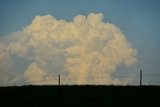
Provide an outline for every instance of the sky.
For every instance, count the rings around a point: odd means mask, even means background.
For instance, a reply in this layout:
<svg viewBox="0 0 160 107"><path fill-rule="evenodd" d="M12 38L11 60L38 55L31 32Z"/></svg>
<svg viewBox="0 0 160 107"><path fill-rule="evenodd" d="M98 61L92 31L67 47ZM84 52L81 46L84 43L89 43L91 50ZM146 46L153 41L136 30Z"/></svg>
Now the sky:
<svg viewBox="0 0 160 107"><path fill-rule="evenodd" d="M136 55L137 62L131 66L125 67L120 64L117 65L116 70L112 75L129 75L134 74L139 75L139 70L142 69L143 71L143 80L144 84L160 84L160 43L160 2L159 0L13 0L15 1L7 0L0 0L0 41L3 42L3 38L7 37L9 35L14 35L11 33L16 32L23 31L23 29L27 29L26 26L30 25L33 20L36 16L44 16L49 15L53 17L57 20L64 20L67 22L72 22L73 18L78 15L89 16L90 13L99 13L103 14L103 22L107 23L111 23L117 26L125 36L130 43L132 43L132 49L136 49L137 52ZM17 64L21 66L25 66L25 64L30 62L24 62L18 58L13 58L15 65ZM135 83L138 83L140 77L136 77ZM31 64L31 67L35 67L37 65ZM10 73L10 75L16 75L18 74ZM2 59L0 64L3 63ZM100 15L96 17L102 17ZM37 70L41 70L38 67ZM11 40L8 42L12 42ZM0 79L1 81L4 79Z"/></svg>

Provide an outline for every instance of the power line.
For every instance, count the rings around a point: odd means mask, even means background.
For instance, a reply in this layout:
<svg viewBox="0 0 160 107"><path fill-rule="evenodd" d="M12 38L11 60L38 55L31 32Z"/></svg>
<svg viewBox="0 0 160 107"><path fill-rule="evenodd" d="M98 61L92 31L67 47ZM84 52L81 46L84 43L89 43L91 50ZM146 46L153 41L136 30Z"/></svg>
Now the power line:
<svg viewBox="0 0 160 107"><path fill-rule="evenodd" d="M97 76L93 77L95 76L89 77L77 77L79 76L75 77L63 77L63 74L61 77L59 74L58 79L55 76L50 79L54 81L53 84L57 84L56 83L59 85L61 84L61 79L62 81L62 83L67 83L67 80L69 80L69 82L74 82L76 82L71 80L78 79L76 80L81 79L87 80L88 79L92 80L93 78L93 80L96 79L114 78L115 76L115 78L122 77L140 77L140 85L142 85L142 76L144 77L151 77L149 78L153 77L157 77L160 76L160 74L144 74L142 75L142 70L140 70L140 74L139 75L135 74L125 75L117 75L101 76ZM47 80L45 78L44 80L36 81L32 81L31 84L45 84L43 85L47 84ZM153 84L160 83L160 80L148 81L144 80L143 83ZM16 83L6 84L5 83L2 85L6 86L4 85L10 86L8 85L12 86L11 85L15 86L17 85L17 87L19 83L17 84L17 83L15 84ZM138 84L138 82L135 83L130 81L131 82L127 82L127 83L134 84ZM48 83L52 82L51 80L50 82ZM24 84L26 83L21 83ZM69 84L71 83L68 83L68 85Z"/></svg>

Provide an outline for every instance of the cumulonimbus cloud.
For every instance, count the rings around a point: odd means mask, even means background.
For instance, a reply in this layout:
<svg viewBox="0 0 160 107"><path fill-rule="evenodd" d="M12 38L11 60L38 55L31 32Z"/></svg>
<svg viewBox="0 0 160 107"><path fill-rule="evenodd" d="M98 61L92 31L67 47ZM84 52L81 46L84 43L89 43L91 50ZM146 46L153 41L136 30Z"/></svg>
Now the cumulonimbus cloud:
<svg viewBox="0 0 160 107"><path fill-rule="evenodd" d="M91 13L87 16L79 15L74 17L73 21L69 22L62 20L56 20L53 16L49 15L41 16L36 16L30 25L27 26L21 31L4 36L0 38L0 84L6 83L21 82L32 84L56 84L58 80L55 80L55 77L60 74L65 78L75 78L73 79L67 79L62 82L69 84L71 83L78 84L96 83L96 78L92 78L97 76L102 77L106 77L99 80L99 84L119 84L123 82L117 79L113 79L112 75L116 70L118 65L123 64L127 66L133 64L137 61L135 57L137 52L128 41L125 36L118 27L113 24L103 22L103 14L99 13L97 14ZM91 78L93 79L87 79Z"/></svg>

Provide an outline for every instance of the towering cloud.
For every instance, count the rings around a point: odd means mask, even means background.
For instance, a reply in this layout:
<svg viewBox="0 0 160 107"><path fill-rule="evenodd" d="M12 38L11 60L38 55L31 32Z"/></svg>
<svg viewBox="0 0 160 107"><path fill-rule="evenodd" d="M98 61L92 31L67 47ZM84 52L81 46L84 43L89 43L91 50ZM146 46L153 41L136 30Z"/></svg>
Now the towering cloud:
<svg viewBox="0 0 160 107"><path fill-rule="evenodd" d="M112 24L103 22L103 14L100 13L98 14L91 13L87 16L79 15L74 17L72 22L68 22L64 20L58 20L50 15L42 16L36 16L30 25L26 26L22 31L10 34L11 35L0 37L0 73L1 77L0 79L0 83L12 83L11 81L17 82L23 81L23 83L36 84L57 84L55 78L59 74L61 74L63 78L71 78L66 80L62 82L69 84L70 83L78 84L96 83L97 79L91 77L106 77L98 80L100 84L120 84L123 82L120 80L112 78L112 74L116 71L118 65L123 64L127 66L136 63L136 49L132 48L131 43L126 39L124 35L119 28Z"/></svg>

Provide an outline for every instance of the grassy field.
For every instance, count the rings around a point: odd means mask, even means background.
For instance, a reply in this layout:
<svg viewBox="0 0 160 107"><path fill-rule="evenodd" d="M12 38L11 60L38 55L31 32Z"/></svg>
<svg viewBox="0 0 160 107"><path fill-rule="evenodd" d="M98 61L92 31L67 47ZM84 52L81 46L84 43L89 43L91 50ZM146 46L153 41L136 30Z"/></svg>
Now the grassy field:
<svg viewBox="0 0 160 107"><path fill-rule="evenodd" d="M136 86L88 86L86 85L82 86L78 86L74 85L76 86L35 86L5 87L1 87L0 90L0 96L1 106L2 104L6 106L8 105L13 106L18 106L25 107L23 106L32 107L41 107L39 106L48 107L62 107L66 106L75 107L79 106L83 107L85 106L94 107L92 106L101 107L114 107L112 106L125 107L153 107L158 106L160 107L160 86L140 86L142 87Z"/></svg>

